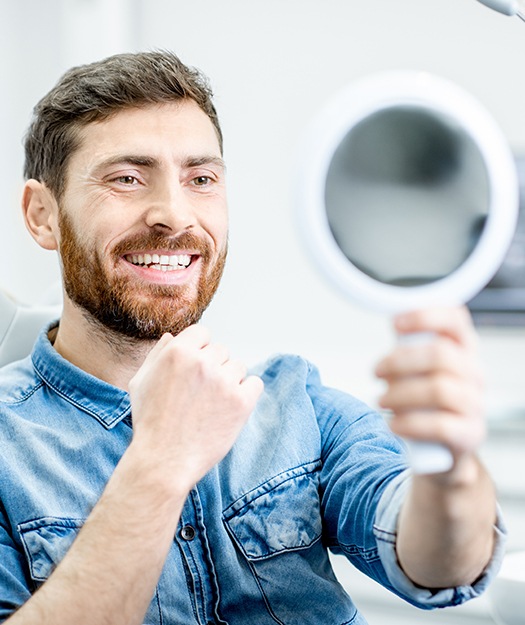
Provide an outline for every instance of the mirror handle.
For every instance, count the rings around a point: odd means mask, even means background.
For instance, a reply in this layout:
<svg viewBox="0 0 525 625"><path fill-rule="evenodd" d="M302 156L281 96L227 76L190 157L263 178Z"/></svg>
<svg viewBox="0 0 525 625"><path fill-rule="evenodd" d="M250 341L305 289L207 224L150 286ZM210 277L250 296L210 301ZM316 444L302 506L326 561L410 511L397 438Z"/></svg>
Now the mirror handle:
<svg viewBox="0 0 525 625"><path fill-rule="evenodd" d="M431 442L408 440L405 441L412 470L414 474L434 474L448 472L453 466L453 457L451 451L445 446L439 443Z"/></svg>
<svg viewBox="0 0 525 625"><path fill-rule="evenodd" d="M408 454L412 470L416 474L433 474L447 472L453 467L453 457L451 451L444 445L439 443L422 441L409 440L405 440ZM414 333L398 335L398 341L402 344L406 345L427 343L433 339L435 335L431 332Z"/></svg>

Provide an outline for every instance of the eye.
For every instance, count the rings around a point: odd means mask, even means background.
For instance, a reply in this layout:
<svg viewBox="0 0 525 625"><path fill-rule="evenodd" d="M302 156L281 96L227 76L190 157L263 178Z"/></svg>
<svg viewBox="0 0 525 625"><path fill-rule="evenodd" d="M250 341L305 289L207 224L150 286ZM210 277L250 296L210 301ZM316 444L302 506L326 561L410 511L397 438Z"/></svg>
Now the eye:
<svg viewBox="0 0 525 625"><path fill-rule="evenodd" d="M133 185L138 183L138 181L134 176L128 175L124 175L118 177L113 180L116 182L129 186Z"/></svg>
<svg viewBox="0 0 525 625"><path fill-rule="evenodd" d="M212 181L211 177L203 175L197 177L192 180L193 184L197 186L205 186L209 185Z"/></svg>

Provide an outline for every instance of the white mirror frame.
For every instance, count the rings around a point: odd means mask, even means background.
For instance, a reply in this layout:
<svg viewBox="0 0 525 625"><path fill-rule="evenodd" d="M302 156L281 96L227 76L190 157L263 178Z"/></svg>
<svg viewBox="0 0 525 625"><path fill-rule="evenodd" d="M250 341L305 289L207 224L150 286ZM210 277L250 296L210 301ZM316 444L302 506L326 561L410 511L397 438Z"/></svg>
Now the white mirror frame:
<svg viewBox="0 0 525 625"><path fill-rule="evenodd" d="M517 220L519 188L514 160L506 139L487 110L470 94L452 82L425 72L411 71L399 71L376 74L358 81L339 93L318 115L307 132L299 152L296 196L295 200L299 227L309 255L313 255L329 281L346 296L372 309L389 314L436 306L458 305L467 302L487 284L499 267L511 242ZM334 154L341 142L356 124L374 113L391 107L408 106L421 107L428 111L451 118L469 135L478 148L486 167L490 196L488 217L478 243L463 264L447 276L426 285L403 287L385 284L373 279L355 267L340 249L332 234L325 209L325 185L328 170Z"/></svg>

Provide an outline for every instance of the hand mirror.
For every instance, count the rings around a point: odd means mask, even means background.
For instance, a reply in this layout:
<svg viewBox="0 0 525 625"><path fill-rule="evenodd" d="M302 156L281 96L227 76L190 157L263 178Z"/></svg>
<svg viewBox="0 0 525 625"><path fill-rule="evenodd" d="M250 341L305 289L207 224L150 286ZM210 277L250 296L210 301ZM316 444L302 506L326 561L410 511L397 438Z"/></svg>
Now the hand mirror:
<svg viewBox="0 0 525 625"><path fill-rule="evenodd" d="M512 154L501 132L487 111L469 94L451 82L423 72L390 72L369 77L355 83L335 97L314 120L304 139L299 165L299 183L296 201L300 231L310 254L329 281L345 295L363 305L389 314L437 306L459 305L469 301L492 278L502 261L514 233L518 206L518 182ZM418 444L412 448L413 469L418 472L446 471L451 465L451 452L435 444Z"/></svg>

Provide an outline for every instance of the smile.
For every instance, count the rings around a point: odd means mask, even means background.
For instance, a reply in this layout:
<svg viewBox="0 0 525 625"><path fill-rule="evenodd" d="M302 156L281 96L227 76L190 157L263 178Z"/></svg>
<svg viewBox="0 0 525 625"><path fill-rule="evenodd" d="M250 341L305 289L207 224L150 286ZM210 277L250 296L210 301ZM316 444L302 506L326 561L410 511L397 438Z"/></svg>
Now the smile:
<svg viewBox="0 0 525 625"><path fill-rule="evenodd" d="M141 266L160 271L177 271L185 269L191 264L192 256L187 254L173 255L143 254L131 254L124 257L126 261L134 265Z"/></svg>

